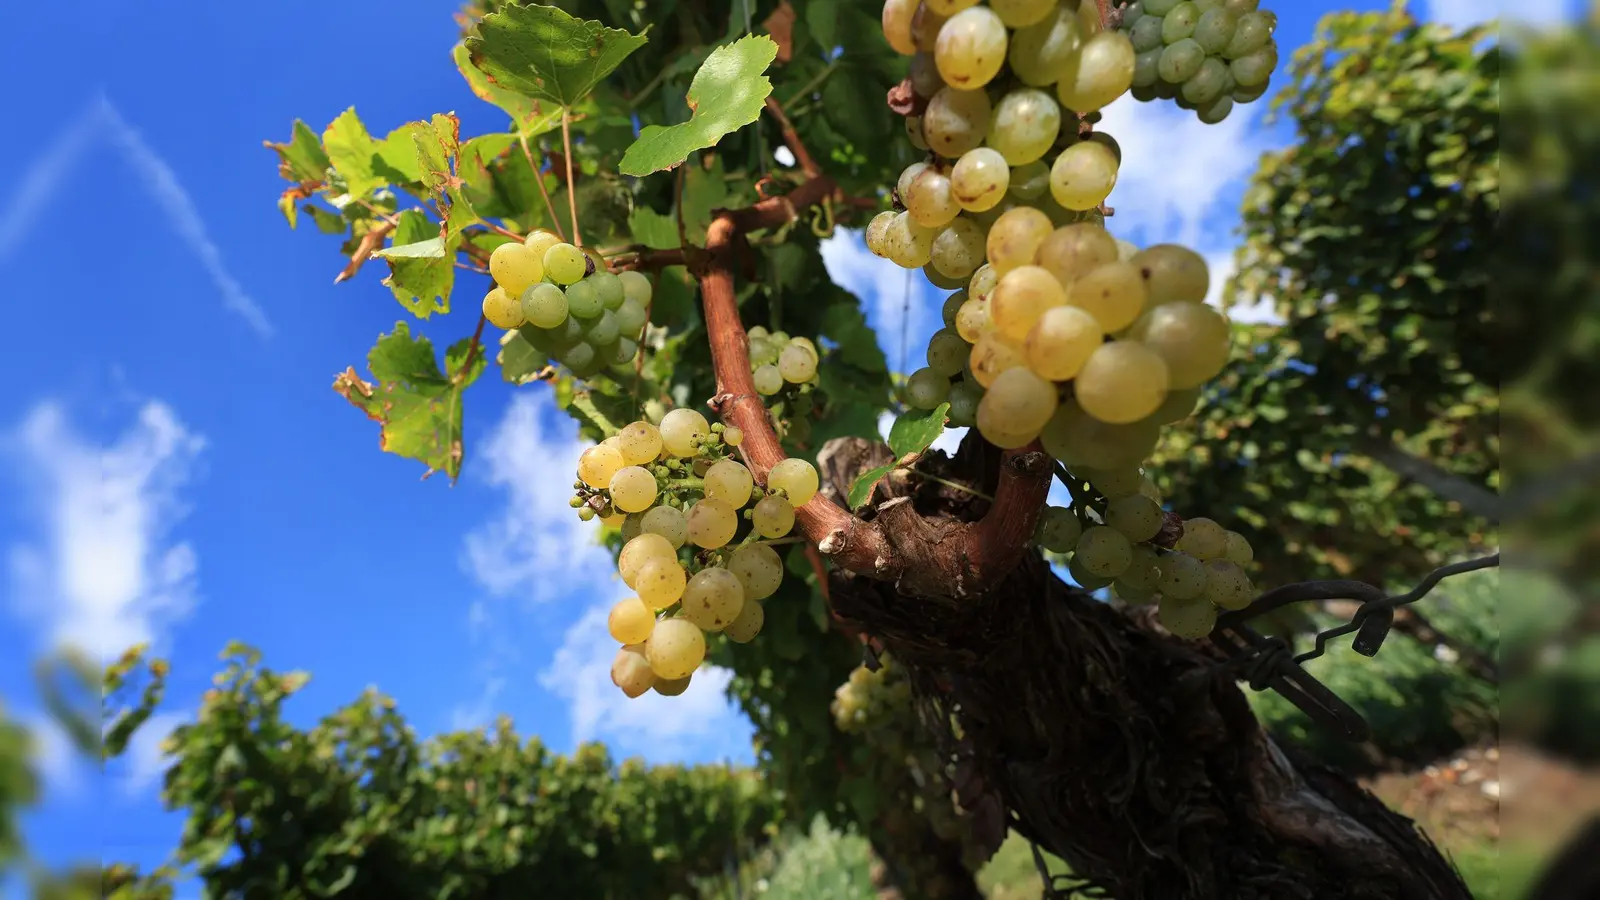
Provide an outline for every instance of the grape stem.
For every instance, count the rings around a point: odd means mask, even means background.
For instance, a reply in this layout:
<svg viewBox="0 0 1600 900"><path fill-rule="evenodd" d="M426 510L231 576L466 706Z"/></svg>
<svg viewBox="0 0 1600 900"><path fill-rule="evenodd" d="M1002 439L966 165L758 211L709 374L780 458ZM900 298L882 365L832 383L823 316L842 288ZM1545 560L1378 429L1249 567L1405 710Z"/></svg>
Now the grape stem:
<svg viewBox="0 0 1600 900"><path fill-rule="evenodd" d="M524 155L533 173L536 184L548 211L551 223L557 235L563 241L567 240L552 201L544 182L544 175L541 164L535 161L526 137L519 134L519 141Z"/></svg>
<svg viewBox="0 0 1600 900"><path fill-rule="evenodd" d="M993 505L983 519L972 523L926 522L907 503L881 511L871 523L857 518L820 492L796 511L796 521L810 541L842 568L897 583L902 590L932 596L977 589L1004 576L1022 559L1041 513L1052 475L1046 457L1032 445L1002 454ZM718 393L708 404L723 420L742 429L746 437L740 448L758 482L764 485L770 469L786 457L753 382L747 335L738 312L733 273L744 238L750 232L779 228L798 219L800 210L822 202L837 192L837 184L826 174L811 178L786 195L764 199L745 209L719 211L707 231L706 252L691 261L699 280ZM935 527L942 529L937 540L930 534Z"/></svg>
<svg viewBox="0 0 1600 900"><path fill-rule="evenodd" d="M943 485L950 488L993 502L995 498L983 492L970 487L915 468L907 470L923 478Z"/></svg>
<svg viewBox="0 0 1600 900"><path fill-rule="evenodd" d="M481 346L481 336L487 318L481 313L466 355L461 366L452 376L452 382L459 385L468 375Z"/></svg>
<svg viewBox="0 0 1600 900"><path fill-rule="evenodd" d="M575 194L570 129L571 116L569 108L564 107L562 113L562 128L566 182L567 187L572 230L572 243L579 247L583 246L578 217Z"/></svg>
<svg viewBox="0 0 1600 900"><path fill-rule="evenodd" d="M778 100L769 95L765 102L765 108L778 124L785 144L794 156L796 163L807 178L817 178L822 171L801 140Z"/></svg>

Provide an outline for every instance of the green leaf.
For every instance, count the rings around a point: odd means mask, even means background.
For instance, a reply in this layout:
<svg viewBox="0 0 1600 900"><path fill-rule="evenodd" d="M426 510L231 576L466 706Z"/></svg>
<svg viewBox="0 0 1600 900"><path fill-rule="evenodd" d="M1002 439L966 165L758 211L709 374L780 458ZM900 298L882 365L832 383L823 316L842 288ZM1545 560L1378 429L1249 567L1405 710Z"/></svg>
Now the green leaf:
<svg viewBox="0 0 1600 900"><path fill-rule="evenodd" d="M931 411L912 410L898 417L891 428L888 440L889 447L903 461L906 456L924 451L941 435L944 430L949 404L943 403Z"/></svg>
<svg viewBox="0 0 1600 900"><path fill-rule="evenodd" d="M619 65L625 58L647 42L645 34L634 35L626 30L606 27L600 22L577 19L556 7L507 5L501 11L484 16L478 26L478 36L465 39L470 62L485 74L490 82L532 100L543 100L570 108Z"/></svg>
<svg viewBox="0 0 1600 900"><path fill-rule="evenodd" d="M323 132L323 145L333 167L344 180L349 194L355 198L364 198L377 188L388 183L385 178L376 174L375 163L380 161L377 151L377 145L358 116L354 107L350 107L336 118Z"/></svg>
<svg viewBox="0 0 1600 900"><path fill-rule="evenodd" d="M693 112L689 122L671 126L646 126L617 166L623 174L640 176L678 166L694 151L714 146L725 135L757 120L771 89L771 82L763 73L776 57L778 46L772 39L763 35L751 35L721 47L711 53L694 76L686 100Z"/></svg>
<svg viewBox="0 0 1600 900"><path fill-rule="evenodd" d="M634 241L652 249L668 249L680 246L676 224L672 216L657 212L647 207L642 206L634 208L629 217L629 229L632 233Z"/></svg>
<svg viewBox="0 0 1600 900"><path fill-rule="evenodd" d="M458 234L442 238L439 226L420 210L410 209L401 213L390 247L375 253L389 264L391 273L384 281L399 302L415 316L425 319L436 312L447 313L454 280L454 256L460 240Z"/></svg>
<svg viewBox="0 0 1600 900"><path fill-rule="evenodd" d="M874 468L862 473L852 485L847 498L851 509L859 508L870 498L873 487L885 476L896 468L895 462L886 465Z"/></svg>
<svg viewBox="0 0 1600 900"><path fill-rule="evenodd" d="M494 82L472 62L470 51L465 43L458 43L452 53L454 61L473 93L481 99L498 107L511 117L513 130L524 138L531 138L550 131L559 126L561 119L561 108L559 104L526 97L514 91L503 88Z"/></svg>
<svg viewBox="0 0 1600 900"><path fill-rule="evenodd" d="M461 394L483 369L483 353L477 353L472 369L456 380L441 374L430 339L412 336L406 323L401 321L390 334L381 335L368 356L368 366L377 384L364 381L352 366L336 378L333 389L381 425L380 446L384 451L421 462L428 468L424 477L443 470L453 482L459 475L463 455ZM447 355L447 362L460 366L470 341L454 344Z"/></svg>
<svg viewBox="0 0 1600 900"><path fill-rule="evenodd" d="M309 181L322 182L330 165L330 160L318 136L304 121L296 119L293 126L291 140L285 143L267 143L278 154L280 162L280 175L287 180L295 182Z"/></svg>
<svg viewBox="0 0 1600 900"><path fill-rule="evenodd" d="M496 359L501 368L503 380L512 384L523 385L535 380L535 376L549 363L549 356L533 345L525 335L522 329L507 331L501 342L501 347Z"/></svg>

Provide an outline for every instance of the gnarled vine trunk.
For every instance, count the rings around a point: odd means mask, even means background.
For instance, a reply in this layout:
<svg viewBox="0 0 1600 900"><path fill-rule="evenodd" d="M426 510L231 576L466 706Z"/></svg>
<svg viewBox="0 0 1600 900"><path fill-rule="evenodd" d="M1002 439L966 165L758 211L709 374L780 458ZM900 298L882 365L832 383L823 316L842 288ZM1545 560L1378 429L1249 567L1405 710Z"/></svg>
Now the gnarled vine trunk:
<svg viewBox="0 0 1600 900"><path fill-rule="evenodd" d="M962 793L1013 813L1012 827L1068 862L1077 877L1122 900L1311 900L1317 898L1412 900L1471 898L1464 883L1426 836L1347 777L1281 749L1263 730L1230 677L1214 672L1214 659L1197 645L1174 639L1139 616L1127 614L1061 582L1039 556L1029 553L1009 574L979 591L903 592L905 585L835 570L832 595L835 611L874 637L910 673L928 725L962 759ZM971 520L987 513L987 502L929 481L890 481L879 487L878 515L921 518L923 535L937 535L951 527L945 520ZM971 439L953 461L924 456L918 467L993 494L998 450ZM843 496L857 472L886 462L887 449L855 438L831 442L820 460L834 496Z"/></svg>

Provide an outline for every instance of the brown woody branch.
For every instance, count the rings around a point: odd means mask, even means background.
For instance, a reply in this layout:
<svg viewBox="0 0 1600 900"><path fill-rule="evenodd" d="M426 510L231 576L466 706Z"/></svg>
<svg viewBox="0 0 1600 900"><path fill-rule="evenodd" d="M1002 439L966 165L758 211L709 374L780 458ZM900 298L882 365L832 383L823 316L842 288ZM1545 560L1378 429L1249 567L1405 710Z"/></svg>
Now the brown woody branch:
<svg viewBox="0 0 1600 900"><path fill-rule="evenodd" d="M1050 484L1051 467L1045 455L1030 447L1003 454L993 506L980 522L925 521L906 504L882 507L872 523L856 517L820 493L795 511L802 530L821 552L846 569L903 585L907 590L938 596L964 593L1000 578L1019 562L1034 528ZM838 189L826 175L813 177L788 194L763 200L745 209L719 212L708 229L706 251L696 267L719 392L709 404L726 421L744 430L743 451L758 481L764 483L771 468L786 457L753 382L746 331L739 316L733 278L741 241L749 232L780 227L798 217L798 210L823 201Z"/></svg>
<svg viewBox="0 0 1600 900"><path fill-rule="evenodd" d="M786 145L794 156L797 164L808 179L814 179L822 175L821 170L802 142L797 132L783 110L782 105L774 98L770 96L765 101L765 109L777 122Z"/></svg>

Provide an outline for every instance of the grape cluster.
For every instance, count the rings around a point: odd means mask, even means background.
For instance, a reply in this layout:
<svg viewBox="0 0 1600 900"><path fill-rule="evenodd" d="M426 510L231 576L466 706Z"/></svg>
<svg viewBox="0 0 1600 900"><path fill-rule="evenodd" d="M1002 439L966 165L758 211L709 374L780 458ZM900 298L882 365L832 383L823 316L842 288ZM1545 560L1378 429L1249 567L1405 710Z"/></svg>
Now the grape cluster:
<svg viewBox="0 0 1600 900"><path fill-rule="evenodd" d="M808 502L820 486L817 471L804 460L786 459L770 469L765 489L757 486L750 470L730 455L744 437L737 427L710 424L697 411L679 408L667 412L658 426L638 420L580 455L574 505L585 520L596 517L620 527L625 542L617 561L620 578L636 594L617 603L608 616L608 632L622 645L612 665L612 680L629 698L653 689L666 696L681 693L707 653L706 633L722 633L739 644L754 640L765 620L761 602L778 590L783 574L783 561L767 541L786 537L795 523L795 507Z"/></svg>
<svg viewBox="0 0 1600 900"><path fill-rule="evenodd" d="M1124 9L1119 29L1127 34L1136 53L1131 94L1141 101L1168 99L1195 112L1201 121L1212 125L1225 119L1236 103L1250 103L1265 94L1279 57L1273 36L1278 20L1273 12L1258 9L1260 0L1136 0Z"/></svg>
<svg viewBox="0 0 1600 900"><path fill-rule="evenodd" d="M495 248L489 259L489 272L496 284L483 299L482 312L489 322L502 329L519 329L528 342L579 377L588 377L610 366L629 363L638 351L638 340L647 320L652 294L651 280L637 272L611 273L600 255L560 240L556 235L543 230L531 233L523 242L510 241Z"/></svg>
<svg viewBox="0 0 1600 900"><path fill-rule="evenodd" d="M757 392L768 406L769 418L779 439L802 445L809 442L813 408L817 399L815 392L820 385L818 348L811 340L802 336L791 336L782 331L772 332L760 325L748 329L749 355L753 381Z"/></svg>
<svg viewBox="0 0 1600 900"><path fill-rule="evenodd" d="M1074 473L1077 487L1086 482L1093 499L1070 508L1049 506L1043 512L1035 538L1046 550L1070 555L1068 568L1074 580L1090 591L1110 586L1116 596L1130 603L1155 603L1162 626L1179 637L1201 638L1213 630L1219 610L1241 610L1254 600L1254 588L1245 569L1253 560L1253 551L1247 539L1207 518L1188 519L1170 550L1157 544L1167 520L1156 487L1137 467L1105 470L1082 470L1086 478Z"/></svg>

